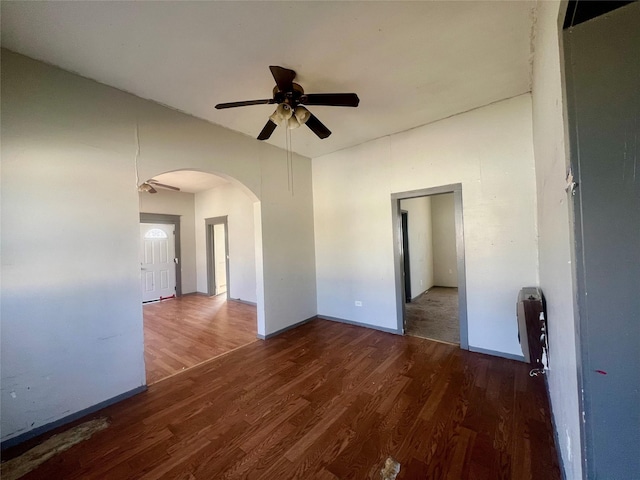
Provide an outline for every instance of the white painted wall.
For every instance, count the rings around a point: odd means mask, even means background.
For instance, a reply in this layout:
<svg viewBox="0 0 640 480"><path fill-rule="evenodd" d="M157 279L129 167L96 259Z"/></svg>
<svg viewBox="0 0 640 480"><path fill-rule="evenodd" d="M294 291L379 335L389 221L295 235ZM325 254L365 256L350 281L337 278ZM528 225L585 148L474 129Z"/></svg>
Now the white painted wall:
<svg viewBox="0 0 640 480"><path fill-rule="evenodd" d="M2 50L2 268L1 323L2 332L1 407L3 441L62 418L144 384L142 317L139 287L139 200L136 181L136 163L142 180L169 171L185 169L198 170L236 179L258 204L256 258L263 262L257 269L265 274L258 284L258 333L268 334L315 315L316 309L311 160L295 155L293 160L295 193L289 191L285 152L272 146L78 76Z"/></svg>
<svg viewBox="0 0 640 480"><path fill-rule="evenodd" d="M410 270L411 296L413 300L434 285L432 221L431 214L431 198L425 196L400 200L401 209L408 212L408 225Z"/></svg>
<svg viewBox="0 0 640 480"><path fill-rule="evenodd" d="M431 203L433 239L433 269L434 285L445 287L458 287L457 268L456 233L455 230L455 206L453 193L446 194L437 195L431 196Z"/></svg>
<svg viewBox="0 0 640 480"><path fill-rule="evenodd" d="M551 406L558 433L559 445L567 480L582 479L581 456L581 447L573 300L572 257L570 227L570 202L564 189L568 160L566 155L563 89L561 50L561 27L566 7L557 1L538 2L533 70L533 128L536 172L537 212L538 216L540 285L545 295L549 322L550 361L548 379Z"/></svg>
<svg viewBox="0 0 640 480"><path fill-rule="evenodd" d="M316 239L316 264L319 314L395 330L398 324L394 283L391 207L390 194L461 182L463 196L469 346L522 356L517 337L515 302L521 286L537 284L537 238L535 220L535 186L532 141L531 96L526 94L428 125L313 159L314 212ZM363 307L354 307L354 300L362 300Z"/></svg>
<svg viewBox="0 0 640 480"><path fill-rule="evenodd" d="M229 293L230 298L253 302L257 302L256 287L254 213L253 200L235 185L229 184L206 191L197 193L195 197L195 223L197 260L197 292L207 293L206 231L205 218L228 216L229 269L230 285Z"/></svg>
<svg viewBox="0 0 640 480"><path fill-rule="evenodd" d="M196 292L195 218L194 213L195 209L194 194L185 192L176 192L157 188L157 194L139 193L139 206L140 212L176 215L180 215L180 225L182 292L184 294Z"/></svg>
<svg viewBox="0 0 640 480"><path fill-rule="evenodd" d="M24 129L12 129L15 111L10 94L13 78L7 78L3 63L2 92L2 185L1 402L2 440L14 436L145 384L143 348L139 262L139 219L137 209L137 193L129 181L134 172L127 158L94 145L77 141L73 131L55 128L60 135L49 136L42 130L33 136L23 136ZM93 173L89 178L84 174L88 169Z"/></svg>

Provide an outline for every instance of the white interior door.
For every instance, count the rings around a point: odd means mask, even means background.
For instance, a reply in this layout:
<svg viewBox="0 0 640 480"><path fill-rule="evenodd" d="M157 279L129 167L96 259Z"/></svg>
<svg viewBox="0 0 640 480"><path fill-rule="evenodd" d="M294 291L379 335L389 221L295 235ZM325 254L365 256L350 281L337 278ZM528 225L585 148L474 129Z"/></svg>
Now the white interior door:
<svg viewBox="0 0 640 480"><path fill-rule="evenodd" d="M164 224L144 224L140 225L141 250L140 254L142 301L147 302L175 296L176 290L175 237L174 225Z"/></svg>
<svg viewBox="0 0 640 480"><path fill-rule="evenodd" d="M213 225L214 243L215 275L214 274L215 282L215 291L216 295L226 293L227 289L227 273L226 268L227 258L225 232L225 224L222 223Z"/></svg>

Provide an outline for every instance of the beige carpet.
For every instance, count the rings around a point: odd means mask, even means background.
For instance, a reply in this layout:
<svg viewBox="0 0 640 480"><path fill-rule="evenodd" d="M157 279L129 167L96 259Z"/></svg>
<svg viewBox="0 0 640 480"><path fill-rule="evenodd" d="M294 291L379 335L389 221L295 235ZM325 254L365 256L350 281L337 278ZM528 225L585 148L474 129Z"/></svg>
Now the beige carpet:
<svg viewBox="0 0 640 480"><path fill-rule="evenodd" d="M458 301L458 288L433 287L409 303L405 304L406 318L406 333L409 335L458 344L460 343Z"/></svg>

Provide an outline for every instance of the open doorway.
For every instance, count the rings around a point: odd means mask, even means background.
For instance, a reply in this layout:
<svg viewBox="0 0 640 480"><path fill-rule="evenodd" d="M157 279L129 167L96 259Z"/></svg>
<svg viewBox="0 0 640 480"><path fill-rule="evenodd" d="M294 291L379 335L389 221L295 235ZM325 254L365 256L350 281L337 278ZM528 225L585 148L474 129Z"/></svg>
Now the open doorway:
<svg viewBox="0 0 640 480"><path fill-rule="evenodd" d="M162 295L155 301L143 304L144 335L147 384L154 383L257 340L258 327L257 300L258 270L256 264L256 217L260 212L255 199L232 180L201 172L181 171L158 175L146 181L154 189L144 188L140 192L141 232L154 227L169 251L171 236L175 231L175 260L172 265L177 274L175 298ZM141 258L144 258L144 247L153 248L142 241ZM145 285L142 277L143 295Z"/></svg>
<svg viewBox="0 0 640 480"><path fill-rule="evenodd" d="M406 334L459 345L464 349L468 349L465 282L464 269L464 240L462 218L462 199L460 184L394 194L392 195L393 227L397 235L394 244L396 275L397 309L400 329Z"/></svg>
<svg viewBox="0 0 640 480"><path fill-rule="evenodd" d="M206 229L207 283L207 295L212 296L226 294L226 298L229 298L229 254L228 225L227 216L209 218L205 219Z"/></svg>
<svg viewBox="0 0 640 480"><path fill-rule="evenodd" d="M457 262L455 236L455 215L453 193L447 193L399 200L402 211L403 260L405 291L405 334L456 344L460 343L458 304Z"/></svg>

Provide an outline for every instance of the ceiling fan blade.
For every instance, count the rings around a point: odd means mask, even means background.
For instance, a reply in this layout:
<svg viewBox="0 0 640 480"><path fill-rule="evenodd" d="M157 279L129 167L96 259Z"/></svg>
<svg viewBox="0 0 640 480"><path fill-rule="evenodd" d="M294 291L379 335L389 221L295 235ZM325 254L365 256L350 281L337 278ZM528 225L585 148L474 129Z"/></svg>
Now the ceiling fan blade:
<svg viewBox="0 0 640 480"><path fill-rule="evenodd" d="M148 193L153 194L157 193L157 190L155 189L150 185L149 186Z"/></svg>
<svg viewBox="0 0 640 480"><path fill-rule="evenodd" d="M321 139L327 138L332 132L323 124L311 113L305 124Z"/></svg>
<svg viewBox="0 0 640 480"><path fill-rule="evenodd" d="M306 94L301 96L300 103L307 105L330 106L358 107L359 103L359 99L356 93L325 93L321 94Z"/></svg>
<svg viewBox="0 0 640 480"><path fill-rule="evenodd" d="M155 180L152 179L147 182L151 185L156 186L167 189L176 191L180 191L180 188L173 186L161 183Z"/></svg>
<svg viewBox="0 0 640 480"><path fill-rule="evenodd" d="M221 103L216 105L215 108L218 109L223 109L255 105L272 104L276 102L272 99L261 99L257 100L253 100L235 102Z"/></svg>
<svg viewBox="0 0 640 480"><path fill-rule="evenodd" d="M269 119L260 133L257 138L259 140L264 140L268 139L276 128L277 124L270 120Z"/></svg>
<svg viewBox="0 0 640 480"><path fill-rule="evenodd" d="M296 72L292 70L277 66L269 66L271 72L276 82L278 89L283 92L288 92L293 90L293 81L296 75Z"/></svg>

